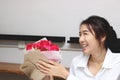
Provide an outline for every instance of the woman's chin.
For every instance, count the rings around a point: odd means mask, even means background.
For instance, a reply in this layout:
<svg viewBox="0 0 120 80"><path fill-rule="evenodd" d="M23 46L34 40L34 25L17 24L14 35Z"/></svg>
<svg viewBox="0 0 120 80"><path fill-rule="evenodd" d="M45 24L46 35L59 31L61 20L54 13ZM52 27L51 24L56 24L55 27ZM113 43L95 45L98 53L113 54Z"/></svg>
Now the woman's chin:
<svg viewBox="0 0 120 80"><path fill-rule="evenodd" d="M89 54L89 51L85 49L84 49L81 51L85 54Z"/></svg>

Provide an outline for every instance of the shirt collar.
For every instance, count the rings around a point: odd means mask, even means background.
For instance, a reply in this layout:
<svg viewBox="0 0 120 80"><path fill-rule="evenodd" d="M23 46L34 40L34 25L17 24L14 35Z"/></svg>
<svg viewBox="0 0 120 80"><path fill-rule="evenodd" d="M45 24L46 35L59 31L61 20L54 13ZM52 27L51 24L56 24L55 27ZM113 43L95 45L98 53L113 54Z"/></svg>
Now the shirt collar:
<svg viewBox="0 0 120 80"><path fill-rule="evenodd" d="M110 49L108 49L104 60L103 65L102 67L105 68L112 68L112 59L113 61L112 57L113 59L112 55L113 57L112 53L113 54Z"/></svg>
<svg viewBox="0 0 120 80"><path fill-rule="evenodd" d="M112 59L113 61L112 57L113 59L112 55L113 57L112 53L113 54L110 49L108 49L106 54L105 59L103 63L103 66L101 67L106 68L112 68ZM77 67L87 67L87 65L90 55L84 55L83 53L83 55L80 59L77 64Z"/></svg>

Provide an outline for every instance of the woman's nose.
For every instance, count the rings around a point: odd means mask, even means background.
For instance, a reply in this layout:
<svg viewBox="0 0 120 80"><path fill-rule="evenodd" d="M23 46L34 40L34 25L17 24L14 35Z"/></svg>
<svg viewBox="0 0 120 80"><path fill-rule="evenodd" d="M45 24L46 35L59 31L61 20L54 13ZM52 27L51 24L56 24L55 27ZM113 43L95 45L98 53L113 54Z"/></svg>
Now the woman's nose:
<svg viewBox="0 0 120 80"><path fill-rule="evenodd" d="M84 41L84 36L81 35L79 38L79 43L85 42Z"/></svg>

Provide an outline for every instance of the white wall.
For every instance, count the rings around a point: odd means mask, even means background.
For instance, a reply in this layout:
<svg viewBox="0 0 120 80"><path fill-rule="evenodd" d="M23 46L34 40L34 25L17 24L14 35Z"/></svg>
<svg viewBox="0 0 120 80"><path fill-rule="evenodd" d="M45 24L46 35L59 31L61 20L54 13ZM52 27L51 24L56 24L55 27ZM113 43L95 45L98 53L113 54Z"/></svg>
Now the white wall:
<svg viewBox="0 0 120 80"><path fill-rule="evenodd" d="M119 38L120 38L120 32L119 34L120 28L119 29L120 25L120 4L119 6L120 0L0 0L0 34L12 34L31 35L39 35L58 36L65 36L67 39L68 40L70 36L74 36L74 37L78 36L79 30L79 25L81 21L91 15L97 15L105 17L115 29ZM24 45L19 43L18 41L0 41L0 60L1 62L5 62L22 63L23 61L23 47L22 49L17 46ZM64 66L69 66L72 58L80 53L82 52L78 50L75 50L77 48L78 49L80 47L75 47L78 44L72 45L76 48L74 48L71 49L69 44L65 42L65 45L61 47L62 49L63 60L62 64L66 65Z"/></svg>
<svg viewBox="0 0 120 80"><path fill-rule="evenodd" d="M79 25L81 21L91 15L99 15L105 17L111 24L115 29L116 30L119 37L120 37L120 32L119 34L120 28L119 29L120 25L120 4L119 6L120 0L0 0L0 34L12 34L37 35L48 35L67 36L78 36L79 29Z"/></svg>

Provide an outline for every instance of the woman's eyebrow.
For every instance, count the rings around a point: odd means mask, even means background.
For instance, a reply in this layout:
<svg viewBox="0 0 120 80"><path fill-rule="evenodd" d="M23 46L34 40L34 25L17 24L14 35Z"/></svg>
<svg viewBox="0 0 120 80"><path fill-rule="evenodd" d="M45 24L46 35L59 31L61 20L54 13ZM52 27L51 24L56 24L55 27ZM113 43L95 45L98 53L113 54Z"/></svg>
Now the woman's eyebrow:
<svg viewBox="0 0 120 80"><path fill-rule="evenodd" d="M89 32L89 30L82 30L84 31L80 31L79 33L84 32Z"/></svg>

